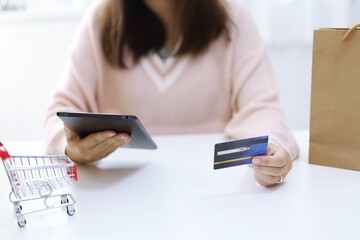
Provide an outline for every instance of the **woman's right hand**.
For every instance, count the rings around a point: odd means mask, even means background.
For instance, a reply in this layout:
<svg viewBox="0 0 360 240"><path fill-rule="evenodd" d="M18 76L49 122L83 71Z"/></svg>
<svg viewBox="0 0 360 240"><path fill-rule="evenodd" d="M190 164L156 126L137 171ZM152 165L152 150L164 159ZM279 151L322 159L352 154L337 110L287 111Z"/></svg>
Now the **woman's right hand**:
<svg viewBox="0 0 360 240"><path fill-rule="evenodd" d="M78 163L87 163L99 160L106 157L113 152L118 148L130 142L132 138L126 133L121 133L117 134L113 131L105 131L92 134L84 138L80 138L76 132L75 132L66 126L64 127L67 143L67 145L64 153L74 161Z"/></svg>

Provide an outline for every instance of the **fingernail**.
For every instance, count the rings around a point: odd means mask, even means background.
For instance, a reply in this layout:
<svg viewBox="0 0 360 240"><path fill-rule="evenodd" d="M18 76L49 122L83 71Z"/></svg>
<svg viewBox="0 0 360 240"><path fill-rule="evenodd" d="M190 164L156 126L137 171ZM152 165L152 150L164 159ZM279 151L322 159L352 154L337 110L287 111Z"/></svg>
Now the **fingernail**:
<svg viewBox="0 0 360 240"><path fill-rule="evenodd" d="M108 137L112 137L116 135L116 133L114 132L109 132L108 135Z"/></svg>
<svg viewBox="0 0 360 240"><path fill-rule="evenodd" d="M121 137L120 140L124 142L130 141L129 140L129 138L125 137Z"/></svg>
<svg viewBox="0 0 360 240"><path fill-rule="evenodd" d="M252 163L255 164L259 164L260 163L260 159L255 157L252 159Z"/></svg>

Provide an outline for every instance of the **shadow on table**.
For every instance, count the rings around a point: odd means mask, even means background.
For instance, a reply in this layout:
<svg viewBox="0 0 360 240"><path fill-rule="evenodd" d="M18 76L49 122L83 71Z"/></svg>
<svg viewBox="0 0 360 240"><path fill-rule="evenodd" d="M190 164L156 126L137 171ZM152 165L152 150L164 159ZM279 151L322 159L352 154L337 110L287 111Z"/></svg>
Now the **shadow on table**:
<svg viewBox="0 0 360 240"><path fill-rule="evenodd" d="M253 196L273 194L273 193L278 191L286 185L286 182L272 187L267 188L262 186L256 182L253 171L250 168L249 171L243 171L239 174L237 178L233 178L230 180L228 180L222 184L213 184L214 188L213 192L209 192L208 194L204 194L203 199L225 199L230 198L244 197L248 196L251 197Z"/></svg>
<svg viewBox="0 0 360 240"><path fill-rule="evenodd" d="M95 163L96 164L77 165L78 171L78 181L75 185L79 188L101 188L108 187L119 182L138 171L145 167L146 167L147 163L137 164L129 164L111 165L107 164Z"/></svg>

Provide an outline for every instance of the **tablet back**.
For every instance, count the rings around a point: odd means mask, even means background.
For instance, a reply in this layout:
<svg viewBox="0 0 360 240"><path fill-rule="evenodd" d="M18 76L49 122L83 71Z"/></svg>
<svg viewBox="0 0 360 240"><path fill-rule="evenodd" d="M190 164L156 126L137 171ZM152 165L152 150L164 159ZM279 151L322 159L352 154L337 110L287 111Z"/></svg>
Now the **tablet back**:
<svg viewBox="0 0 360 240"><path fill-rule="evenodd" d="M85 137L90 134L103 131L110 130L116 131L118 133L128 133L132 139L130 143L123 146L123 147L128 148L152 149L156 149L157 146L140 121L136 116L132 115L122 115L108 114L88 113L63 112L58 112L57 115L64 123L66 125L73 130L78 133L81 138Z"/></svg>

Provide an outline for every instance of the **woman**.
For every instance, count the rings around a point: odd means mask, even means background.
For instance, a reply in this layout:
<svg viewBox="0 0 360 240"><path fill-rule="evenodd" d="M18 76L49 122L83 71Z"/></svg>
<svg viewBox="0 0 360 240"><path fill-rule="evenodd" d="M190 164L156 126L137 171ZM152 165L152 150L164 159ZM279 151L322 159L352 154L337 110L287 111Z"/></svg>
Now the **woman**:
<svg viewBox="0 0 360 240"><path fill-rule="evenodd" d="M223 132L231 138L243 138L269 134L270 140L268 155L254 158L251 166L254 170L256 179L262 186L271 186L282 181L291 169L293 159L297 158L298 148L286 124L278 103L278 89L265 48L248 13L241 4L234 0L108 0L97 4L88 11L80 25L76 40L72 48L70 60L47 114L46 125L48 136L48 153L65 153L75 161L84 163L98 160L103 158L132 139L127 134L108 131L97 133L81 139L70 128L64 127L55 114L59 111L72 111L129 114L137 115L151 134L173 134Z"/></svg>

